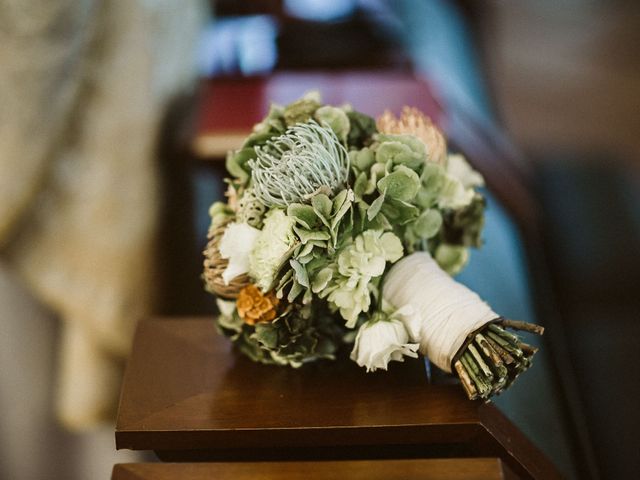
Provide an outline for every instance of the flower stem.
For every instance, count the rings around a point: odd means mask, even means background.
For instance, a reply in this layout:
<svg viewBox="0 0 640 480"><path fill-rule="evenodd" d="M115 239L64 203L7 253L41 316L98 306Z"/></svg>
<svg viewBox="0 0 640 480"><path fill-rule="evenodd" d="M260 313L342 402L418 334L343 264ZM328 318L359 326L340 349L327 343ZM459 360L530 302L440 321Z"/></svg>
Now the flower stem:
<svg viewBox="0 0 640 480"><path fill-rule="evenodd" d="M521 341L518 336L505 330L506 327L535 334L541 334L544 328L506 319L486 325L479 331L472 333L458 354L453 365L460 379L464 389L469 399L481 398L487 400L493 395L497 395L510 386L520 374L531 366L533 355L537 352L537 348Z"/></svg>

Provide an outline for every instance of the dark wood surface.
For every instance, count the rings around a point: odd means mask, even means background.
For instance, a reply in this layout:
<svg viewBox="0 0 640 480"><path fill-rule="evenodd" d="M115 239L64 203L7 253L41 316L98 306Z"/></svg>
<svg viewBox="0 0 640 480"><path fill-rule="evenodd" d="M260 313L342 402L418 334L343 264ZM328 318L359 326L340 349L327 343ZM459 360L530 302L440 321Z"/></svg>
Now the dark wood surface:
<svg viewBox="0 0 640 480"><path fill-rule="evenodd" d="M115 465L111 480L243 480L247 479L276 480L291 480L303 477L307 480L340 480L344 479L363 480L500 480L517 478L499 458L473 458L467 459L376 460L370 461L282 462L224 463L140 463Z"/></svg>
<svg viewBox="0 0 640 480"><path fill-rule="evenodd" d="M116 430L117 449L154 450L164 461L217 460L230 461L402 458L479 457L500 457L520 474L537 478L556 478L557 474L552 464L492 405L468 401L459 385L428 385L422 360L391 364L388 372L367 373L350 361L323 362L295 369L257 364L234 352L229 341L216 333L212 317L146 320L139 325L124 380Z"/></svg>

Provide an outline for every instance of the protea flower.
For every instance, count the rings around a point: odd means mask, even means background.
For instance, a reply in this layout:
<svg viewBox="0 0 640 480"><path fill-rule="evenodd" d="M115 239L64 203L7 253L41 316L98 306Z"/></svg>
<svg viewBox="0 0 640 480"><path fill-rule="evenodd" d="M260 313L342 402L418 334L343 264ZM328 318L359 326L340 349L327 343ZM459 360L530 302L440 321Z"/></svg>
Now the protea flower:
<svg viewBox="0 0 640 480"><path fill-rule="evenodd" d="M331 197L346 185L349 172L349 158L345 148L331 128L321 126L311 121L305 124L299 124L289 128L284 134L271 141L264 147L256 147L257 158L249 162L256 196L268 207L286 207L292 203L305 203L316 193L324 193Z"/></svg>

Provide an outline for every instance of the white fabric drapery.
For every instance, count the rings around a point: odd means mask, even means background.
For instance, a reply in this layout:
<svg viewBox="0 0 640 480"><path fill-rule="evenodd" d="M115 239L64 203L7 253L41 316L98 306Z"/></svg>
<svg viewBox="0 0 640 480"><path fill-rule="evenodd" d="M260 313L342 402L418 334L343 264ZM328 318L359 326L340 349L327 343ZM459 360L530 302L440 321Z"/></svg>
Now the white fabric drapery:
<svg viewBox="0 0 640 480"><path fill-rule="evenodd" d="M112 418L119 389L122 362L128 351L136 321L149 313L152 300L154 240L159 201L155 151L158 129L169 100L180 91L190 87L195 76L195 43L204 12L201 0L72 0L5 0L0 3L0 213L0 256L35 296L62 321L55 400L57 415L69 428L82 429ZM17 311L1 322L21 322L21 312ZM29 375L27 364L22 375Z"/></svg>

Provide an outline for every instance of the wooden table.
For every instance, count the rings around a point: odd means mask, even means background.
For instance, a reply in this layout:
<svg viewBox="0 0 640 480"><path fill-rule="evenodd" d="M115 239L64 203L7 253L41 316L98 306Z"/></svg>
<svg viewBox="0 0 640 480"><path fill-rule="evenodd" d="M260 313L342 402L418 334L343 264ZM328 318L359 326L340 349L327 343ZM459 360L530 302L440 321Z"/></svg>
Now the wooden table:
<svg viewBox="0 0 640 480"><path fill-rule="evenodd" d="M323 362L295 369L256 364L234 352L229 341L216 333L213 318L176 318L144 321L139 325L124 380L116 430L117 449L154 450L161 459L169 461L222 461L375 459L386 458L499 457L521 476L536 478L557 478L558 474L552 464L493 405L468 401L458 385L431 385L427 383L423 361L417 360L391 364L388 372L367 373L350 361Z"/></svg>
<svg viewBox="0 0 640 480"><path fill-rule="evenodd" d="M516 478L503 462L496 458L474 458L468 459L389 460L357 461L295 462L212 463L154 463L120 464L114 467L112 480L256 480L296 480L303 477L307 480L448 480L503 480Z"/></svg>

